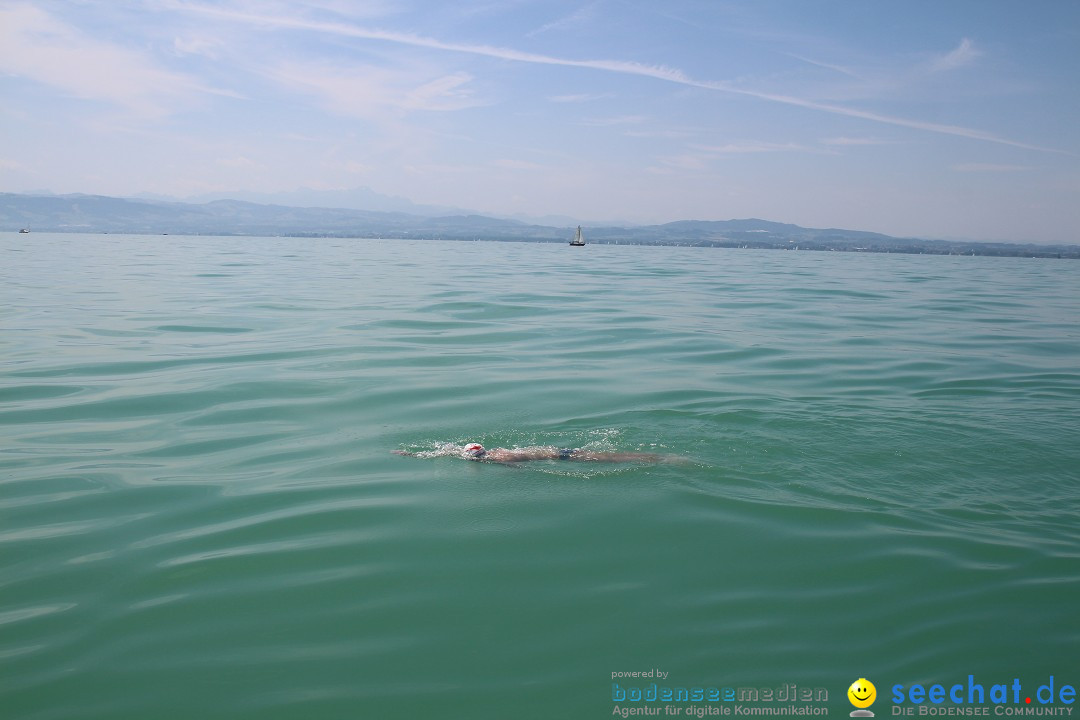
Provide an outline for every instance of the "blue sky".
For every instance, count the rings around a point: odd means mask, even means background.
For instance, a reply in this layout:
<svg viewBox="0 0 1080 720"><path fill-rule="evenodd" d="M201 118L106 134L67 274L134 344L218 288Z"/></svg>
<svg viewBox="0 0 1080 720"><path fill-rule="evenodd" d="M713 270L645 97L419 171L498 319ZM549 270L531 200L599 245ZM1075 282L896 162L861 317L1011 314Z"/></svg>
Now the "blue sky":
<svg viewBox="0 0 1080 720"><path fill-rule="evenodd" d="M462 207L493 214L557 215L641 223L755 217L815 227L841 227L912 236L1080 243L1080 3L1066 0L1001 1L725 0L305 0L199 0L2 2L0 7L0 190L193 197L209 193L367 188L420 203Z"/></svg>

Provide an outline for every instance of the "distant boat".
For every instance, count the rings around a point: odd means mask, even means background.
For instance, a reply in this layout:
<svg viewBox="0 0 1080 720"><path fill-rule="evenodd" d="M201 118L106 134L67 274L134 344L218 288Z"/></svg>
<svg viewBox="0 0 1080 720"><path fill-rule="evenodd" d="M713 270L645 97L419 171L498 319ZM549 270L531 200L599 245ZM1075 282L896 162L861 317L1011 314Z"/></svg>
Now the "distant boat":
<svg viewBox="0 0 1080 720"><path fill-rule="evenodd" d="M21 228L19 231L20 234L26 234L30 233L30 232L29 228Z"/></svg>
<svg viewBox="0 0 1080 720"><path fill-rule="evenodd" d="M583 236L580 224L577 228L576 233L574 239L569 242L569 245L574 246L583 246L586 244Z"/></svg>

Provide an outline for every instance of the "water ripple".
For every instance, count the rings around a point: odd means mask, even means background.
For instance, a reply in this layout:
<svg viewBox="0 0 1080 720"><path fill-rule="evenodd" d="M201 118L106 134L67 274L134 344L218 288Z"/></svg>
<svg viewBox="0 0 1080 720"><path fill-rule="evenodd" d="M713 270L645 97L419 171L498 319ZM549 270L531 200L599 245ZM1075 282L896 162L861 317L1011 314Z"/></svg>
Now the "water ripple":
<svg viewBox="0 0 1080 720"><path fill-rule="evenodd" d="M847 685L852 658L864 658L878 675L909 683L963 672L1046 677L1070 666L1077 637L1080 478L1076 424L1080 385L1080 266L1076 263L602 246L569 257L561 246L483 243L483 266L454 243L328 239L65 236L35 233L32 239L0 237L19 263L0 268L9 296L0 348L0 624L4 629L0 699L13 717L507 717L532 707L538 716L572 716L603 701L611 670L663 666L677 683ZM468 463L441 448L470 440L506 447L534 445L662 452L687 458L679 464Z"/></svg>

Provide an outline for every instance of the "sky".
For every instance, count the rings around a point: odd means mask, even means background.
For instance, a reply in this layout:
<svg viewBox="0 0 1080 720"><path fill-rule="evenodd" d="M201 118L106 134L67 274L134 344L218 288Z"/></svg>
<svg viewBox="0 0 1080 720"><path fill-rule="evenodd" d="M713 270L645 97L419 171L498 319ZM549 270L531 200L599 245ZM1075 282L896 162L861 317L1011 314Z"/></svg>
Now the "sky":
<svg viewBox="0 0 1080 720"><path fill-rule="evenodd" d="M419 203L463 208L487 214L568 217L642 224L755 217L811 227L868 230L906 237L1080 243L1080 3L1072 0L751 0L219 0L0 0L0 192L39 192L195 198L213 193L267 193L364 188Z"/></svg>

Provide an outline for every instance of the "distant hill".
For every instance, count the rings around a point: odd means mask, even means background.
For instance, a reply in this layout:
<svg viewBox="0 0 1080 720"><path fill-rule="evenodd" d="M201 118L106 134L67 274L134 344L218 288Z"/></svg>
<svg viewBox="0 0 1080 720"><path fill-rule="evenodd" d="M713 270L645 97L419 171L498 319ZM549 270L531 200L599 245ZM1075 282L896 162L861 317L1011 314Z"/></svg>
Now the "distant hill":
<svg viewBox="0 0 1080 720"><path fill-rule="evenodd" d="M465 214L469 212L458 208L417 204L405 198L380 194L367 187L337 190L316 190L304 187L288 192L268 193L248 192L214 193L181 199L180 201L194 204L207 203L218 200L239 200L257 204L299 207L325 207L379 212L402 213L424 216L440 216ZM145 199L173 201L178 198L149 197Z"/></svg>
<svg viewBox="0 0 1080 720"><path fill-rule="evenodd" d="M259 235L366 237L553 242L568 242L573 228L533 224L521 221L468 214L433 216L343 208L299 207L222 199L200 204L87 195L35 195L0 193L0 230L13 231L26 227L36 231L151 234ZM870 232L839 229L814 229L757 219L719 221L680 221L659 225L632 227L585 227L589 244L635 244L941 254L964 254L1079 258L1080 246L965 242L897 238Z"/></svg>
<svg viewBox="0 0 1080 720"><path fill-rule="evenodd" d="M15 230L26 226L38 231L117 233L246 235L319 235L409 237L423 236L473 239L498 235L499 239L557 237L559 230L527 225L523 222L479 216L453 215L441 217L431 217L395 212L383 212L338 208L317 208L268 205L236 200L217 200L201 204L82 195L40 196L0 193L0 229Z"/></svg>

